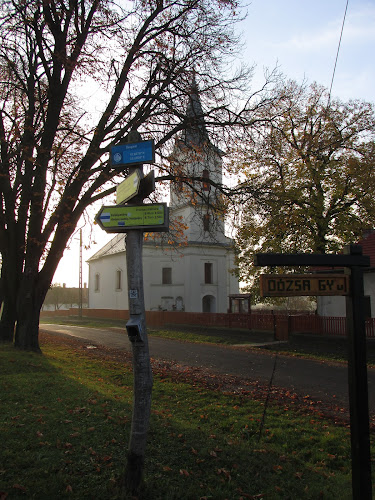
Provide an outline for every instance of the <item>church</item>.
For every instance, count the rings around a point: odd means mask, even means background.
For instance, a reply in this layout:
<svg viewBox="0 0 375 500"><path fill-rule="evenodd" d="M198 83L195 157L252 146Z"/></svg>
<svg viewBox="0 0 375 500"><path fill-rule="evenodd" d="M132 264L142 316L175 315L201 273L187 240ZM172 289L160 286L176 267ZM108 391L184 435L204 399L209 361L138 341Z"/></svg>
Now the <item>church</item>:
<svg viewBox="0 0 375 500"><path fill-rule="evenodd" d="M223 153L210 142L196 85L193 85L186 111L189 124L175 143L175 147L170 159L172 169L176 173L180 172L192 179L191 187L181 183L171 183L170 192L170 220L180 225L182 234L180 246L163 244L163 236L157 235L153 238L145 237L143 245L143 267L145 302L146 311L156 310L224 313L228 311L229 303L229 295L238 294L239 289L238 278L234 275L234 241L225 235L224 219L219 216L214 216L209 207L220 202L220 195L214 186L222 183L222 159ZM89 270L89 308L100 309L128 309L128 298L125 244L126 233L119 233L88 260Z"/></svg>

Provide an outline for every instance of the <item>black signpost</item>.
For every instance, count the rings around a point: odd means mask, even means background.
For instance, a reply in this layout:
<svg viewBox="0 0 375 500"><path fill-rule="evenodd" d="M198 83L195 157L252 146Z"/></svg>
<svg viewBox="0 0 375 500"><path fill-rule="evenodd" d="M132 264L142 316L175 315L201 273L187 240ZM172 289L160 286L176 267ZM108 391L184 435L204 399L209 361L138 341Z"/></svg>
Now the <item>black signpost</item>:
<svg viewBox="0 0 375 500"><path fill-rule="evenodd" d="M258 266L299 266L340 267L347 268L346 273L350 276L349 293L347 297L348 355L348 371L351 437L352 479L352 492L354 500L372 500L371 466L368 397L368 388L366 354L366 341L364 303L363 269L370 266L370 257L362 255L362 247L358 245L351 245L345 248L345 253L340 255L310 254L256 254L254 265ZM289 294L284 291L279 293L280 297Z"/></svg>

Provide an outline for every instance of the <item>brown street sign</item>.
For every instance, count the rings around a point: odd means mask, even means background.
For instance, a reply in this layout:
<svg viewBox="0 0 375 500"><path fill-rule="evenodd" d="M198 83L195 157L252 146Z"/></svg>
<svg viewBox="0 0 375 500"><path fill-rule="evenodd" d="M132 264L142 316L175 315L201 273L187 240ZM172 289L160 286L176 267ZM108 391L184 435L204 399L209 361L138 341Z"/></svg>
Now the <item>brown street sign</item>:
<svg viewBox="0 0 375 500"><path fill-rule="evenodd" d="M279 296L338 296L349 295L349 276L342 274L278 274L268 275L265 274L260 276L260 292L262 297Z"/></svg>

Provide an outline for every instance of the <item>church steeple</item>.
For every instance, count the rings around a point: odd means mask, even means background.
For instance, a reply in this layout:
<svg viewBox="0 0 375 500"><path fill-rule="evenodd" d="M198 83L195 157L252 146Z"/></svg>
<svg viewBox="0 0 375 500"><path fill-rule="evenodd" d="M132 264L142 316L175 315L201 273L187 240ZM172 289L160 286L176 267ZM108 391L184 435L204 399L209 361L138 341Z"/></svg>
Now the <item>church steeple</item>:
<svg viewBox="0 0 375 500"><path fill-rule="evenodd" d="M209 143L209 138L204 118L204 114L199 94L198 86L195 78L195 74L193 74L186 111L186 125L183 136L183 142L188 146L200 146Z"/></svg>
<svg viewBox="0 0 375 500"><path fill-rule="evenodd" d="M213 186L222 184L222 152L212 144L206 126L205 117L200 98L198 86L193 74L185 115L185 129L175 143L175 147L170 159L171 169L174 174L182 178L180 183L172 183L170 189L170 208L175 215L181 216L188 227L185 233L189 241L196 241L207 242L217 241L226 242L224 231L224 221L218 218L214 221L209 206L215 204L220 198L219 191ZM186 185L183 181L184 177L190 179Z"/></svg>

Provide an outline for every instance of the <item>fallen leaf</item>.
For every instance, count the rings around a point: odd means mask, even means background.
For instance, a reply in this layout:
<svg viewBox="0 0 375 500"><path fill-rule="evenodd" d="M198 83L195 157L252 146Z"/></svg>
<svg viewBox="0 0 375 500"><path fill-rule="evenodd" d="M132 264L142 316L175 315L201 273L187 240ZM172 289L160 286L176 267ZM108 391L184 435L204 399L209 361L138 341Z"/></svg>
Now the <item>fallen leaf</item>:
<svg viewBox="0 0 375 500"><path fill-rule="evenodd" d="M277 472L283 470L283 467L279 465L274 465L273 468L273 470Z"/></svg>
<svg viewBox="0 0 375 500"><path fill-rule="evenodd" d="M27 491L25 487L19 484L14 484L13 487L15 489L24 492L22 493L26 493L26 491Z"/></svg>

